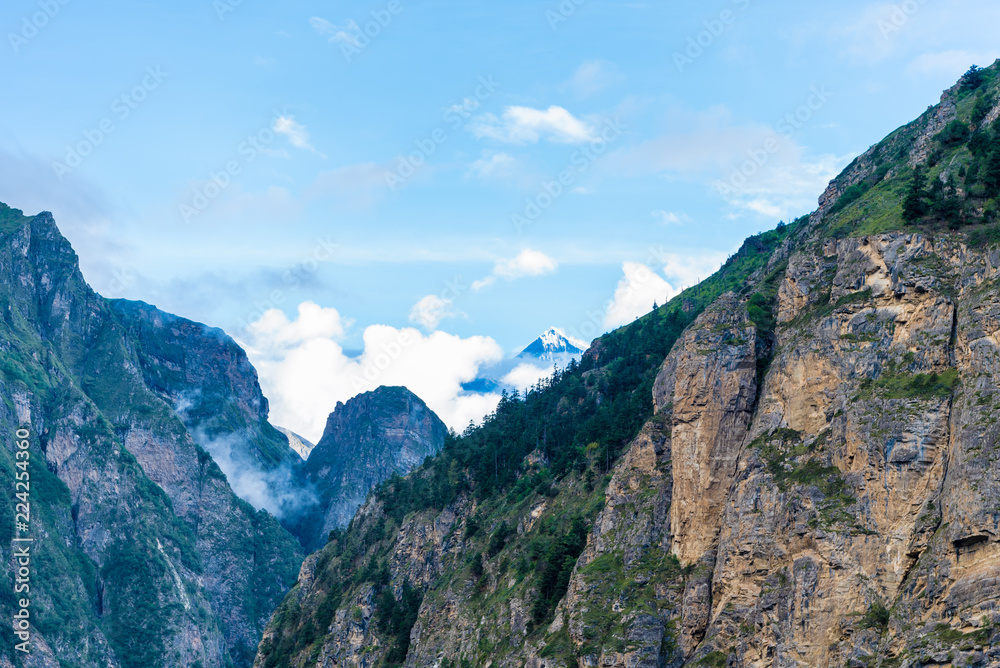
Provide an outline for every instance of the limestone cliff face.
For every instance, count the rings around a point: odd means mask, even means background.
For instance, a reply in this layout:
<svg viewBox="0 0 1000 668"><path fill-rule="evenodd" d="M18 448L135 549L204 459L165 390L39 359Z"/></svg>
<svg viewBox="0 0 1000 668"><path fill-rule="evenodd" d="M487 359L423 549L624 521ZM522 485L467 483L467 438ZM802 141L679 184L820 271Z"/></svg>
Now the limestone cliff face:
<svg viewBox="0 0 1000 668"><path fill-rule="evenodd" d="M748 318L746 306L732 293L721 298L687 330L666 361L655 385L656 402L661 409L670 408L672 419L671 446L674 465L673 483L674 497L680 501L671 504L672 550L684 564L698 561L715 545L719 525L756 399L757 349L758 345L756 327Z"/></svg>
<svg viewBox="0 0 1000 668"><path fill-rule="evenodd" d="M344 528L349 524L371 489L397 474L405 474L439 451L447 433L447 427L422 400L404 387L382 387L338 405L328 419L324 434L310 454L305 465L306 477L316 487L319 498L319 507L315 517L311 517L305 534L307 544L321 546L331 530Z"/></svg>

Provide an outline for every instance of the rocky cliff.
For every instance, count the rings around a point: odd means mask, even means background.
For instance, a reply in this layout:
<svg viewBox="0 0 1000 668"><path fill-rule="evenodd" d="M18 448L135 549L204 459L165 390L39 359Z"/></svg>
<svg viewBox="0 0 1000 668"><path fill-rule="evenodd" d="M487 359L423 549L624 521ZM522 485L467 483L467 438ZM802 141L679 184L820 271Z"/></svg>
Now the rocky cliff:
<svg viewBox="0 0 1000 668"><path fill-rule="evenodd" d="M29 432L32 559L30 608L33 651L28 656L14 650L10 634L2 634L0 664L60 668L71 666L124 668L249 666L262 628L297 571L301 556L297 543L268 512L259 512L236 495L212 457L200 444L225 437L241 455L270 471L295 458L279 435L266 424L267 406L244 354L224 335L143 305L106 301L91 290L80 275L76 256L48 213L30 217L0 205L0 425L4 446L0 451L0 483L11 491L0 506L0 549L7 579L13 578L14 473L24 473L14 436L18 428ZM0 604L7 620L15 613L12 587L5 587Z"/></svg>
<svg viewBox="0 0 1000 668"><path fill-rule="evenodd" d="M632 667L1000 666L1000 431L997 387L1000 380L1000 78L997 66L968 74L922 117L871 148L830 185L813 215L748 240L717 274L634 324L596 340L583 359L524 396L507 397L481 428L447 440L441 453L408 476L380 487L347 530L305 561L297 583L265 632L255 668L357 666Z"/></svg>
<svg viewBox="0 0 1000 668"><path fill-rule="evenodd" d="M447 429L443 422L414 394L402 387L381 387L374 391L357 396L346 403L339 403L329 417L322 438L310 453L304 468L307 483L315 487L318 504L302 523L303 543L318 548L325 544L330 530L346 528L371 490L394 475L405 474L439 451L444 442Z"/></svg>

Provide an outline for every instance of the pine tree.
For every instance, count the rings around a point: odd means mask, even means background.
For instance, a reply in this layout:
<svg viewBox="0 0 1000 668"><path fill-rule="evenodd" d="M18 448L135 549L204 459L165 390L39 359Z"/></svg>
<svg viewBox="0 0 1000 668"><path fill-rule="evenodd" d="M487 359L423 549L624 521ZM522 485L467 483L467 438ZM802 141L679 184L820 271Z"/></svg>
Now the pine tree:
<svg viewBox="0 0 1000 668"><path fill-rule="evenodd" d="M981 93L977 95L975 104L973 110L971 119L974 126L979 127L988 114L992 106L988 99L987 95Z"/></svg>
<svg viewBox="0 0 1000 668"><path fill-rule="evenodd" d="M963 221L961 202L958 197L953 176L949 178L947 184L939 188L940 180L936 181L932 194L932 212L936 218L947 223L951 229L957 229L962 225Z"/></svg>
<svg viewBox="0 0 1000 668"><path fill-rule="evenodd" d="M924 217L928 212L928 205L925 191L926 177L922 168L918 166L914 170L913 177L906 197L903 206L903 218L908 222L914 222Z"/></svg>
<svg viewBox="0 0 1000 668"><path fill-rule="evenodd" d="M976 65L972 65L969 69L963 76L961 80L963 87L969 90L975 90L981 87L985 80L985 76L982 69Z"/></svg>
<svg viewBox="0 0 1000 668"><path fill-rule="evenodd" d="M996 144L991 154L983 171L983 181L987 188L989 196L995 196L1000 195L1000 144Z"/></svg>

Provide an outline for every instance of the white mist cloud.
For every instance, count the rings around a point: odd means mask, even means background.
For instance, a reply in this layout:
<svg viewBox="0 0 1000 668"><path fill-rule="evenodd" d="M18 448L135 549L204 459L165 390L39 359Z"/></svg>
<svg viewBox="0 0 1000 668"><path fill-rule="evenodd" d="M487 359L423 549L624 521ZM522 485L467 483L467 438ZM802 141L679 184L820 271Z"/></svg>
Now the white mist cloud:
<svg viewBox="0 0 1000 668"><path fill-rule="evenodd" d="M524 390L533 386L543 379L551 377L554 370L550 367L543 367L528 363L523 363L516 367L500 380L502 382L519 390Z"/></svg>
<svg viewBox="0 0 1000 668"><path fill-rule="evenodd" d="M419 325L429 332L436 329L444 319L458 316L462 314L453 307L453 301L436 295L428 295L417 302L410 311L409 318L410 322Z"/></svg>
<svg viewBox="0 0 1000 668"><path fill-rule="evenodd" d="M472 284L472 289L476 291L492 286L499 279L511 281L527 277L536 277L554 273L558 268L558 263L552 258L539 251L527 249L513 258L501 260L497 262L491 275Z"/></svg>
<svg viewBox="0 0 1000 668"><path fill-rule="evenodd" d="M605 327L615 328L632 322L635 318L650 312L654 303L663 304L680 291L653 270L641 263L627 262L623 265L624 276L619 282L613 299L609 305L605 317Z"/></svg>
<svg viewBox="0 0 1000 668"><path fill-rule="evenodd" d="M506 108L501 119L492 114L485 114L475 119L467 127L478 139L487 138L505 143L516 144L537 143L544 138L554 143L577 144L595 141L598 137L596 130L591 124L577 118L565 108L558 106L551 106L545 110L519 106L513 106Z"/></svg>
<svg viewBox="0 0 1000 668"><path fill-rule="evenodd" d="M291 320L280 311L272 310L250 326L242 343L259 373L262 387L271 405L271 420L315 442L321 438L327 417L337 403L382 386L405 386L426 402L448 426L460 431L471 421L479 421L496 407L500 396L493 394L474 394L463 391L462 385L475 379L481 367L501 361L503 350L493 339L486 337L465 338L440 332L425 335L416 329L374 325L366 328L363 335L364 349L359 357L346 356L340 342L344 333L344 320L336 310L307 302L300 305L297 319Z"/></svg>
<svg viewBox="0 0 1000 668"><path fill-rule="evenodd" d="M211 439L195 433L195 439L212 457L222 471L235 494L258 509L265 509L279 519L296 516L303 510L317 501L315 491L309 488L304 489L294 475L290 466L284 465L271 471L262 471L238 454L240 450L239 438L235 436Z"/></svg>
<svg viewBox="0 0 1000 668"><path fill-rule="evenodd" d="M359 37L362 33L360 28L354 20L349 20L342 26L333 23L321 17L313 17L308 21L316 32L327 39L330 43L339 44L343 44L357 48L361 46Z"/></svg>
<svg viewBox="0 0 1000 668"><path fill-rule="evenodd" d="M291 144L297 148L319 153L311 143L307 128L295 121L293 117L289 116L280 116L274 121L272 129L275 133L286 136Z"/></svg>

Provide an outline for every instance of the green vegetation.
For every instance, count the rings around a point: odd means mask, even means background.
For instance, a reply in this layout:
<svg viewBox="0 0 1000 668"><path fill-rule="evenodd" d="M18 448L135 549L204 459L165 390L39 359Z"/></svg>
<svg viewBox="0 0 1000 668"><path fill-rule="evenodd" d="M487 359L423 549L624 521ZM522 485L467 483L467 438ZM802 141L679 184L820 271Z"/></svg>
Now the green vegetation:
<svg viewBox="0 0 1000 668"><path fill-rule="evenodd" d="M980 227L969 231L967 237L969 246L973 248L991 248L1000 246L1000 224L993 224Z"/></svg>
<svg viewBox="0 0 1000 668"><path fill-rule="evenodd" d="M963 643L966 649L971 649L978 645L989 645L996 628L991 625L986 625L976 631L965 633L957 629L953 629L948 623L940 623L935 626L933 630L929 635L932 639L945 645L956 645Z"/></svg>
<svg viewBox="0 0 1000 668"><path fill-rule="evenodd" d="M379 630L387 636L393 639L393 644L385 656L385 664L391 666L401 666L405 661L410 645L410 633L417 620L419 610L423 597L422 593L405 582L398 602L389 587L384 586L378 600L378 605L381 615L379 621Z"/></svg>
<svg viewBox="0 0 1000 668"><path fill-rule="evenodd" d="M871 173L867 178L844 189L839 199L827 209L824 223L831 235L838 238L909 229L927 232L963 230L973 236L980 228L997 223L1000 192L1000 123L988 128L983 122L996 102L1000 85L996 66L968 72L955 98L958 116L934 137L926 160L914 168L909 165L910 153L918 137L937 110L933 109L916 121L892 134L873 148L864 158L869 163L862 166ZM862 163L860 157L843 174L856 174Z"/></svg>
<svg viewBox="0 0 1000 668"><path fill-rule="evenodd" d="M729 654L719 651L713 651L702 658L694 665L699 666L705 666L711 668L726 668Z"/></svg>
<svg viewBox="0 0 1000 668"><path fill-rule="evenodd" d="M556 605L566 592L575 564L586 543L588 528L582 517L576 516L570 525L562 530L552 522L547 522L528 544L527 550L529 558L533 564L538 595L532 608L531 629L542 627L550 623Z"/></svg>
<svg viewBox="0 0 1000 668"><path fill-rule="evenodd" d="M780 491L788 492L797 486L816 488L825 498L816 505L817 515L811 522L812 527L823 526L828 528L842 522L853 523L853 519L846 510L856 502L842 473L836 466L826 465L821 461L821 452L829 434L825 432L808 444L804 443L800 433L789 429L779 429L758 438L750 446L758 450L765 467Z"/></svg>
<svg viewBox="0 0 1000 668"><path fill-rule="evenodd" d="M19 229L32 220L32 217L26 217L21 210L14 209L0 202L0 234L8 234Z"/></svg>
<svg viewBox="0 0 1000 668"><path fill-rule="evenodd" d="M668 587L679 593L684 587L684 571L676 556L656 547L650 547L644 556L625 566L623 552L604 553L581 570L591 600L615 602L615 606L607 605L592 605L582 614L582 626L585 642L578 652L583 656L600 654L602 650L620 652L627 650L625 621L630 613L663 614L667 603L658 598L656 593L659 588ZM668 646L673 642L673 630L668 630Z"/></svg>
<svg viewBox="0 0 1000 668"><path fill-rule="evenodd" d="M105 632L115 647L123 668L160 668L166 666L163 662L167 623L177 611L164 606L164 584L167 574L167 564L155 548L129 539L110 548L108 558L102 570L102 577L105 583L105 604L110 613L103 619Z"/></svg>
<svg viewBox="0 0 1000 668"><path fill-rule="evenodd" d="M947 125L934 139L945 148L953 148L967 143L971 135L971 131L968 125L964 123L960 120L956 119Z"/></svg>
<svg viewBox="0 0 1000 668"><path fill-rule="evenodd" d="M914 399L929 400L937 398L942 399L951 397L960 382L958 368L952 368L940 374L913 374L899 373L891 370L876 381L869 380L862 384L862 397L869 397L876 392L882 397L888 399Z"/></svg>
<svg viewBox="0 0 1000 668"><path fill-rule="evenodd" d="M891 617L891 610L882 599L876 599L865 613L860 622L860 626L865 629L874 629L883 634L888 627Z"/></svg>

